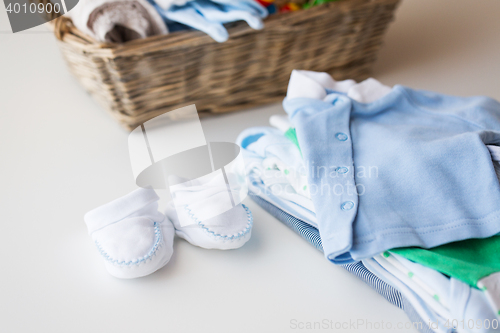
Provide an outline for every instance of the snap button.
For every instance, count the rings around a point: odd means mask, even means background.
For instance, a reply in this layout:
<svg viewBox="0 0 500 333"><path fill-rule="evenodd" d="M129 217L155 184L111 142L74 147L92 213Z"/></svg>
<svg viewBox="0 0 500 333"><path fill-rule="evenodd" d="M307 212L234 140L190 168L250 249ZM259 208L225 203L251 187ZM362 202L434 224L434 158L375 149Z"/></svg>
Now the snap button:
<svg viewBox="0 0 500 333"><path fill-rule="evenodd" d="M336 137L339 141L345 141L349 138L348 137L345 133L338 133L337 132Z"/></svg>
<svg viewBox="0 0 500 333"><path fill-rule="evenodd" d="M346 167L337 167L335 170L336 172L340 174L344 174L348 172L348 168Z"/></svg>
<svg viewBox="0 0 500 333"><path fill-rule="evenodd" d="M343 210L350 210L354 207L354 203L352 201L349 201L342 203L341 208Z"/></svg>

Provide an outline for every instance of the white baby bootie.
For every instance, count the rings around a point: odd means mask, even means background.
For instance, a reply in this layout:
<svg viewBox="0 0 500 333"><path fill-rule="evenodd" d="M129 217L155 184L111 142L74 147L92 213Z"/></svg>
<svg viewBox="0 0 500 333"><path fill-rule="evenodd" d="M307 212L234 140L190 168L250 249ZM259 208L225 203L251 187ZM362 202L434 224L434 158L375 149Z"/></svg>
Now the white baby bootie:
<svg viewBox="0 0 500 333"><path fill-rule="evenodd" d="M170 187L173 200L168 203L165 214L173 223L178 236L186 240L193 245L208 249L219 249L223 250L240 248L250 239L253 222L251 211L243 204L234 204L239 195L237 188L230 190L224 180L223 174L216 172L190 181L181 177L169 176L169 182L178 184ZM230 174L228 178L234 177Z"/></svg>
<svg viewBox="0 0 500 333"><path fill-rule="evenodd" d="M186 240L193 245L208 249L218 249L225 250L241 248L251 237L251 231L253 224L253 218L250 210L244 204L239 204L217 216L202 221L198 219L197 209L191 210L189 205L176 209L172 201L167 205L166 216L173 222L178 236ZM190 219L193 223L181 227L180 220ZM214 200L212 208L217 205ZM184 216L180 217L181 213Z"/></svg>
<svg viewBox="0 0 500 333"><path fill-rule="evenodd" d="M154 190L140 188L127 195L95 209L87 213L84 218L90 234L104 260L108 272L115 277L127 279L145 276L154 272L167 264L173 254L173 242L175 230L170 220L158 211L158 197Z"/></svg>

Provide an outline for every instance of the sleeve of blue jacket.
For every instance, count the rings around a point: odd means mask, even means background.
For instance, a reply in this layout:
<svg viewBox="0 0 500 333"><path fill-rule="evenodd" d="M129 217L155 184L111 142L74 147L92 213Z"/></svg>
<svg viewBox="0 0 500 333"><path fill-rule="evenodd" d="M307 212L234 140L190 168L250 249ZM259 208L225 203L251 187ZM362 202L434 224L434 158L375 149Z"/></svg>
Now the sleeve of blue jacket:
<svg viewBox="0 0 500 333"><path fill-rule="evenodd" d="M434 92L419 90L405 89L405 91L411 101L419 108L428 112L446 114L462 119L467 122L479 132L485 144L500 145L500 103L492 98L484 96L464 97L460 97L445 95Z"/></svg>

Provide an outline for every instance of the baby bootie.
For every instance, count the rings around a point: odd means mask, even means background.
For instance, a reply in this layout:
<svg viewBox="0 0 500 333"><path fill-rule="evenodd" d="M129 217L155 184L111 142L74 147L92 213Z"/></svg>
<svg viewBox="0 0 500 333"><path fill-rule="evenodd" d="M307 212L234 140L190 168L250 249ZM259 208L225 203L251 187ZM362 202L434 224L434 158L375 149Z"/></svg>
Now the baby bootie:
<svg viewBox="0 0 500 333"><path fill-rule="evenodd" d="M244 245L251 237L251 231L253 224L253 218L250 210L244 204L239 204L232 208L216 216L202 221L199 216L204 214L198 210L210 207L214 210L217 205L215 200L212 202L208 202L206 206L198 208L194 205L187 205L176 209L172 201L167 205L166 214L169 219L173 222L178 236L186 240L193 245L208 249L218 249L225 250L238 248ZM179 223L182 221L191 220L190 224L183 226Z"/></svg>
<svg viewBox="0 0 500 333"><path fill-rule="evenodd" d="M87 213L84 218L90 235L95 243L100 254L103 258L107 269L110 274L118 278L129 279L148 275L165 266L171 258L173 251L174 228L170 220L158 211L158 197L154 190L140 188L127 195L95 209Z"/></svg>

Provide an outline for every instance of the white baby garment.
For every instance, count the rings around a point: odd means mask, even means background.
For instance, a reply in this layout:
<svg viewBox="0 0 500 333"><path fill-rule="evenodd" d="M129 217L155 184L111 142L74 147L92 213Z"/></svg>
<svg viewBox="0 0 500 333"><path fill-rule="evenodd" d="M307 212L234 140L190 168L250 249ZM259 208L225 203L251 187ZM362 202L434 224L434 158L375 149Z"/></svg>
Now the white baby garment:
<svg viewBox="0 0 500 333"><path fill-rule="evenodd" d="M110 274L118 278L130 279L149 275L167 264L173 252L174 228L170 220L158 211L158 202L159 198L153 190L140 188L126 195L87 213L84 218L90 235L95 243L100 254L103 258L107 269Z"/></svg>

